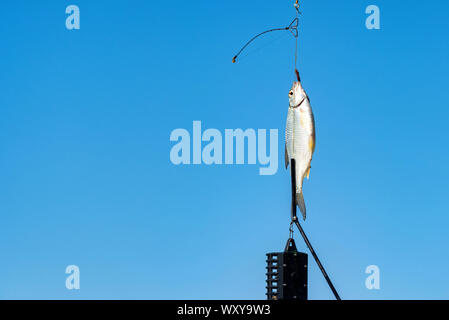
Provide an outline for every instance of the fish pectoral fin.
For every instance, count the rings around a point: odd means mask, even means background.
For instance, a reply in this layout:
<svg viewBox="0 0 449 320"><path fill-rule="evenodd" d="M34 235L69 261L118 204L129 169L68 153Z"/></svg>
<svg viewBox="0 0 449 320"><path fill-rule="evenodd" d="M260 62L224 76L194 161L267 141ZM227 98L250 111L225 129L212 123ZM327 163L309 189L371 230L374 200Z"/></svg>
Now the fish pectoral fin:
<svg viewBox="0 0 449 320"><path fill-rule="evenodd" d="M290 160L289 162L289 158L286 145L285 146L285 167L287 170Z"/></svg>
<svg viewBox="0 0 449 320"><path fill-rule="evenodd" d="M313 153L315 149L315 140L313 135L309 137L309 150Z"/></svg>
<svg viewBox="0 0 449 320"><path fill-rule="evenodd" d="M309 179L310 171L310 166L309 168L306 172L305 175L307 179Z"/></svg>

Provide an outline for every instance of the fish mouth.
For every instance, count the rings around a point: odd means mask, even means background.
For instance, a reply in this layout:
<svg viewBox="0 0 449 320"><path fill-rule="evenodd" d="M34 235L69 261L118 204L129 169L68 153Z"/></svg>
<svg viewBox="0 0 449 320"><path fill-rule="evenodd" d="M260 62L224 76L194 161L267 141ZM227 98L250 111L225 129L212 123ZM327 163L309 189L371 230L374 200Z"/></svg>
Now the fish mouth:
<svg viewBox="0 0 449 320"><path fill-rule="evenodd" d="M300 88L301 90L302 87L300 82L299 81L295 81L292 86L292 90L294 90L298 88Z"/></svg>

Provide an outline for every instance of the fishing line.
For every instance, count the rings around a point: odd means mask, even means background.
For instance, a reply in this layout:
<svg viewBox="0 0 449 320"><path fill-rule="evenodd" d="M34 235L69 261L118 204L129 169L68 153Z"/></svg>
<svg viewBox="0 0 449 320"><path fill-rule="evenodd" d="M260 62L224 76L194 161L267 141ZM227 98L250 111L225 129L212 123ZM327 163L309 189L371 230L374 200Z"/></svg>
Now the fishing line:
<svg viewBox="0 0 449 320"><path fill-rule="evenodd" d="M262 45L255 47L256 48L246 50L239 55L239 62L240 62L244 61L247 57L252 55L258 52L268 46L271 45L276 42L283 38L288 34L285 33L280 36L277 37L270 40L266 43Z"/></svg>
<svg viewBox="0 0 449 320"><path fill-rule="evenodd" d="M249 40L238 52L232 59L232 62L235 63L238 57L245 49L251 43L256 39L264 34L276 31L290 31L296 39L298 36L298 17L296 17L287 27L281 28L275 28L264 31L256 35Z"/></svg>
<svg viewBox="0 0 449 320"><path fill-rule="evenodd" d="M235 63L242 52L255 40L261 36L265 34L277 31L290 31L295 38L295 45L294 64L294 68L297 80L300 81L300 77L298 69L297 70L298 60L299 43L298 36L299 34L298 29L299 15L301 14L299 0L295 0L294 7L296 11L296 16L289 25L283 28L275 28L264 31L256 35L249 40L245 44L237 53L232 59L232 62Z"/></svg>
<svg viewBox="0 0 449 320"><path fill-rule="evenodd" d="M298 31L296 28L297 35L296 33L295 40L295 63L294 67L296 76L298 81L300 81L300 77L299 72L297 68L298 52ZM296 12L296 20L299 21L299 16L301 13L299 10L300 6L299 4L299 0L296 0L295 4L294 5Z"/></svg>

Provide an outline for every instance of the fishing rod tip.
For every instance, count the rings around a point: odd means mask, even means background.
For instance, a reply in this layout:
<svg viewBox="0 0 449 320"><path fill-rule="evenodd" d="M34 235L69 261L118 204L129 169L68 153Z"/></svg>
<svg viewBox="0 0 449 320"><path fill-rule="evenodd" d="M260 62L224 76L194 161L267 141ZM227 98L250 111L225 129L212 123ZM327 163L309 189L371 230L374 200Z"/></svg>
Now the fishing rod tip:
<svg viewBox="0 0 449 320"><path fill-rule="evenodd" d="M237 56L234 56L232 59L232 63L235 63L236 61Z"/></svg>

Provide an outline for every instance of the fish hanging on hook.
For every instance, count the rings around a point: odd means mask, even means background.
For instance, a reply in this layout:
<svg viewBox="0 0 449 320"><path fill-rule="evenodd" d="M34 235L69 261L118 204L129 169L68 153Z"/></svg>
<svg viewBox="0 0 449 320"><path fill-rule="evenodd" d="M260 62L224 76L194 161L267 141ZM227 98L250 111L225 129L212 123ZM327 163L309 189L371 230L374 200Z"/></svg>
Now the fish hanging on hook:
<svg viewBox="0 0 449 320"><path fill-rule="evenodd" d="M257 38L267 33L277 31L290 31L296 39L298 36L298 17L296 17L287 27L270 29L262 32L258 34L249 40L238 52L232 59L232 62L235 63L239 55L244 51L247 46Z"/></svg>

